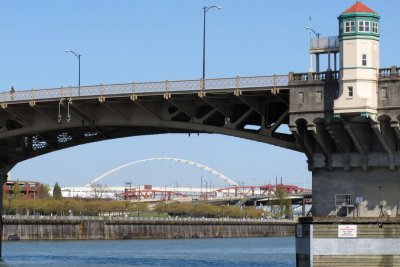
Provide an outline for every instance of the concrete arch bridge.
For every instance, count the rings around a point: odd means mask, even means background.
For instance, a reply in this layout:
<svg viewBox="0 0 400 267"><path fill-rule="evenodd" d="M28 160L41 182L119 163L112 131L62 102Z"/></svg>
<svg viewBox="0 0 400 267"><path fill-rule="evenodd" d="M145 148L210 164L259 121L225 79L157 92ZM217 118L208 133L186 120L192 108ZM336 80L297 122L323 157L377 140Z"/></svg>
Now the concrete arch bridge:
<svg viewBox="0 0 400 267"><path fill-rule="evenodd" d="M0 96L0 167L4 174L18 162L40 155L77 145L116 138L132 136L168 133L216 133L239 137L289 148L301 152L301 148L291 134L276 132L280 125L289 123L289 75L275 75L260 77L242 77L217 79L117 84L46 89L10 92L3 92Z"/></svg>
<svg viewBox="0 0 400 267"><path fill-rule="evenodd" d="M301 73L256 77L242 77L215 79L116 84L8 92L2 92L0 99L0 175L5 182L8 171L20 161L76 145L122 137L166 133L216 133L258 141L305 153L309 168L313 173L313 188L315 192L324 192L319 195L314 192L314 215L326 215L337 210L335 203L335 193L349 191L362 195L369 193L355 188L348 189L345 183L336 183L336 177L342 177L346 181L355 181L363 176L363 183L377 184L373 177L395 177L394 173L388 172L398 169L400 165L399 149L400 135L400 107L399 103L400 67L377 69L377 114L358 112L334 114L334 104L341 95L339 71ZM370 207L374 215L378 210L379 202L377 196ZM391 198L386 201L391 208L397 206L397 198ZM283 124L290 129L290 133L278 131ZM387 195L393 195L389 190L396 187L387 187Z"/></svg>

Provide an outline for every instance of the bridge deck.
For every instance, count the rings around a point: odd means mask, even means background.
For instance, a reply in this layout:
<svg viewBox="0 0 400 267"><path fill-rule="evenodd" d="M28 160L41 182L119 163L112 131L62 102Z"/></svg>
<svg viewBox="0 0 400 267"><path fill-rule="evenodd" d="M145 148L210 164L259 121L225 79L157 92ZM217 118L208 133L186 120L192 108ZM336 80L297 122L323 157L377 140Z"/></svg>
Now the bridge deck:
<svg viewBox="0 0 400 267"><path fill-rule="evenodd" d="M274 75L272 76L238 77L232 78L210 79L152 82L148 82L115 84L103 84L91 86L72 87L65 87L45 89L17 91L13 92L3 92L1 96L1 101L3 104L24 103L40 101L52 101L64 98L69 98L82 99L104 97L110 96L115 97L132 95L134 100L135 96L146 95L159 95L177 93L183 94L188 93L215 92L229 92L237 90L241 90L261 88L288 88L289 80L289 75Z"/></svg>

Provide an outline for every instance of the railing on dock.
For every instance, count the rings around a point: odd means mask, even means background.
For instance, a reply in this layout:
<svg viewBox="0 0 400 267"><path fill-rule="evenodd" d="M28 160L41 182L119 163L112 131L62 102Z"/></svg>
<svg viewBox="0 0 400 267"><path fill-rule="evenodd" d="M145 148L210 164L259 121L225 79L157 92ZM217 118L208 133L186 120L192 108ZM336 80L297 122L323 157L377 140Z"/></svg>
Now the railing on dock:
<svg viewBox="0 0 400 267"><path fill-rule="evenodd" d="M261 219L239 218L205 218L183 217L148 217L114 216L52 216L30 215L3 215L3 219L5 222L10 221L49 221L60 222L67 221L71 222L78 221L115 221L138 222L158 222L156 221L165 222L198 222L221 223L223 222L228 223L295 223L296 221L288 219L277 219L269 218Z"/></svg>

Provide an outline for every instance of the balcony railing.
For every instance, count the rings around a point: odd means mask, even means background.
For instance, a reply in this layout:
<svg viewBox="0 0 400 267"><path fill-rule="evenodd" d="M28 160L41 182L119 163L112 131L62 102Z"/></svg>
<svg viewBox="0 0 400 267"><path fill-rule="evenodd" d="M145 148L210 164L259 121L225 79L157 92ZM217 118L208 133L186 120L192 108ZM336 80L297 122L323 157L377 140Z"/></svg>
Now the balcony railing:
<svg viewBox="0 0 400 267"><path fill-rule="evenodd" d="M313 50L335 49L339 49L339 39L336 35L335 37L330 37L316 38L312 38L310 44L310 49Z"/></svg>
<svg viewBox="0 0 400 267"><path fill-rule="evenodd" d="M296 82L296 81L300 82L317 81L336 80L339 80L339 71L332 71L330 72L323 72L303 73L294 73L290 75L289 75L291 83L292 81Z"/></svg>
<svg viewBox="0 0 400 267"><path fill-rule="evenodd" d="M379 79L396 79L400 78L400 68L395 66L394 66L390 68L383 68L379 69Z"/></svg>

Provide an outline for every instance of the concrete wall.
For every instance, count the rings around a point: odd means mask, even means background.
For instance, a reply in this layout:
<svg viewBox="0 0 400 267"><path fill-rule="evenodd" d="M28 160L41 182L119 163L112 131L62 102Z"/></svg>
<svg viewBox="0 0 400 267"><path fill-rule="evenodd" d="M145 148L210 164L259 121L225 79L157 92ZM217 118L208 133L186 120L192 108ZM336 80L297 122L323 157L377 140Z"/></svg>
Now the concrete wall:
<svg viewBox="0 0 400 267"><path fill-rule="evenodd" d="M383 116L387 116L394 122L399 120L400 111L399 113L400 105L400 84L399 80L395 79L386 79L379 82L378 97L378 105L379 103L378 112L378 118L381 118Z"/></svg>
<svg viewBox="0 0 400 267"><path fill-rule="evenodd" d="M79 239L86 240L113 239L151 239L174 238L192 238L197 237L201 238L224 237L252 237L275 236L287 236L294 235L295 226L294 222L262 222L256 221L252 222L228 221L223 222L197 221L187 222L169 221L107 220L32 220L6 220L4 221L3 236L3 240L7 240L9 235L16 234L23 240L58 240Z"/></svg>
<svg viewBox="0 0 400 267"><path fill-rule="evenodd" d="M290 124L295 125L298 119L305 119L308 123L312 123L318 118L325 119L325 116L330 115L333 111L333 104L335 96L338 92L339 88L339 84L335 79L328 82L322 81L315 81L311 83L297 82L293 82L290 91Z"/></svg>
<svg viewBox="0 0 400 267"><path fill-rule="evenodd" d="M315 216L335 215L335 194L351 194L353 203L355 203L356 197L363 197L362 203L357 207L349 209L349 216L370 217L377 217L380 213L380 201L383 201L384 205L382 208L382 212L386 213L390 208L391 216L396 216L398 204L400 203L400 185L399 180L400 174L398 170L392 172L387 168L372 168L366 171L359 168L355 168L350 171L346 171L342 169L337 169L334 171L329 171L325 169L317 169L313 171L313 207Z"/></svg>

